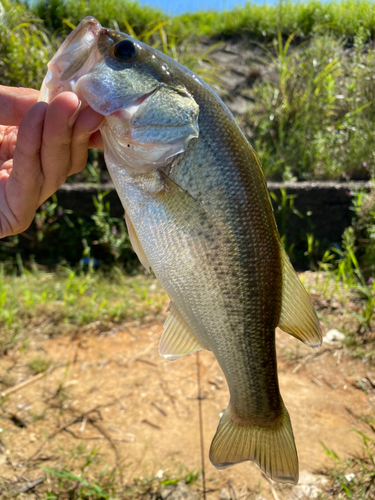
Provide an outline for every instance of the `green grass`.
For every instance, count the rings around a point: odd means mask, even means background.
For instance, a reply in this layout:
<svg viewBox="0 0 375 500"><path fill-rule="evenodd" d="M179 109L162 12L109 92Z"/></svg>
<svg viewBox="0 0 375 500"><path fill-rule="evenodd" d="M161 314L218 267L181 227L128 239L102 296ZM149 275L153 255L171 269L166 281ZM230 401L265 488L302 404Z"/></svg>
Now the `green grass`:
<svg viewBox="0 0 375 500"><path fill-rule="evenodd" d="M93 206L81 215L77 215L71 210L63 208L58 202L55 194L37 209L35 216L27 234L12 236L0 240L0 260L6 269L12 272L17 267L22 273L23 267L23 259L27 262L36 261L40 264L50 266L63 262L69 265L77 265L82 270L92 269L98 266L110 268L114 265L124 265L128 270L136 268L139 262L132 249L123 217L112 217L110 202L105 198L110 191L102 192L98 191L96 196L93 196Z"/></svg>
<svg viewBox="0 0 375 500"><path fill-rule="evenodd" d="M95 17L100 21L103 26L114 29L120 29L125 32L130 24L138 35L150 29L150 27L161 22L167 21L168 17L161 10L142 5L136 1L92 0L51 0L38 0L29 4L30 10L42 20L49 31L63 35L70 32L72 25L76 25L86 16L90 15Z"/></svg>
<svg viewBox="0 0 375 500"><path fill-rule="evenodd" d="M189 470L178 466L172 474L164 474L160 477L136 477L125 482L123 475L127 468L126 464L120 468L112 467L104 463L103 458L98 448L86 446L81 444L61 453L60 462L64 462L66 466L39 466L38 476L43 480L36 486L35 491L39 498L46 500L133 500L148 498L161 498L160 493L165 486L169 489L167 493L171 494L178 483L183 483L189 487L195 486L200 477L200 470ZM14 498L15 494L11 486L4 481L0 481L0 488L2 485L2 498L7 499Z"/></svg>
<svg viewBox="0 0 375 500"><path fill-rule="evenodd" d="M342 325L334 325L346 334L346 345L350 353L355 356L373 362L375 358L375 336L374 332L375 306L375 251L373 237L375 233L374 189L369 192L361 191L353 194L353 216L352 225L344 230L341 244L326 250L319 264L319 270L324 273L317 273L317 289L319 294L326 298L334 296L342 302L345 313ZM325 279L319 279L320 275L325 275Z"/></svg>
<svg viewBox="0 0 375 500"><path fill-rule="evenodd" d="M286 1L271 5L261 5L249 2L243 7L237 7L232 10L220 12L212 11L203 11L172 17L157 9L142 5L135 1L101 0L74 1L70 0L39 0L29 4L34 13L44 20L47 28L53 32L67 32L67 21L75 25L86 15L92 15L100 20L102 24L108 27L117 27L124 31L130 24L138 34L147 29L156 21L167 22L167 33L180 41L189 34L210 36L214 38L243 37L252 39L269 40L277 36L278 31L281 27L282 35L288 37L292 32L302 38L313 36L317 32L329 32L339 37L344 36L354 38L360 28L367 30L370 36L374 36L375 22L375 4L369 0L332 2L324 2L313 0L302 2Z"/></svg>
<svg viewBox="0 0 375 500"><path fill-rule="evenodd" d="M322 444L327 454L332 460L334 465L331 469L327 471L332 483L324 489L327 490L321 495L322 500L327 500L331 498L359 500L374 499L375 483L375 443L373 426L370 423L371 431L371 436L355 430L355 431L362 440L363 448L362 454L343 461L334 451ZM373 415L372 424L375 419Z"/></svg>
<svg viewBox="0 0 375 500"><path fill-rule="evenodd" d="M189 486L197 482L201 471L178 470L175 474L161 478L157 477L135 478L130 484L122 485L121 472L117 469L109 470L107 466L102 467L98 472L92 470L92 466L102 462L98 450L94 449L89 453L82 446L75 455L75 460L85 458L78 472L74 472L70 469L62 469L43 467L47 474L50 485L39 490L44 491L46 495L45 499L54 500L66 498L77 500L93 500L118 499L135 500L145 498L161 498L160 492L164 487L176 485L179 481Z"/></svg>
<svg viewBox="0 0 375 500"><path fill-rule="evenodd" d="M350 355L361 359L372 364L375 360L375 339L374 330L375 308L375 287L372 281L367 282L364 278L353 249L353 241L350 229L345 234L342 248L335 247L325 252L324 259L319 264L319 269L315 274L315 284L312 285L315 291L326 305L321 307L318 300L319 319L328 325L329 329L334 328L345 334L344 346ZM340 306L331 309L331 300Z"/></svg>
<svg viewBox="0 0 375 500"><path fill-rule="evenodd" d="M172 21L182 30L184 24L192 26L194 31L214 37L244 37L252 39L269 40L277 37L280 28L283 36L287 37L293 33L302 38L313 36L317 32L328 32L338 36L354 37L361 27L365 28L372 36L374 32L375 7L373 2L367 0L358 2L352 0L337 2L324 2L312 0L303 2L281 1L272 5L268 4L262 5L249 2L243 7L238 7L232 10L219 13L215 12L200 12L193 14L185 14L176 18Z"/></svg>
<svg viewBox="0 0 375 500"><path fill-rule="evenodd" d="M51 363L51 361L46 358L42 356L39 355L34 358L28 362L28 365L30 369L35 373L33 374L39 374L45 372L49 367Z"/></svg>
<svg viewBox="0 0 375 500"><path fill-rule="evenodd" d="M243 127L251 130L255 148L260 158L266 177L281 180L340 179L367 178L375 173L372 132L375 115L375 87L372 75L375 62L375 54L365 46L366 34L358 32L354 40L354 46L349 52L344 46L344 41L327 34L314 36L310 42L292 46L295 37L291 36L285 42L279 34L270 47L263 45L262 63L274 77L256 80L250 94L255 101L248 115L242 118Z"/></svg>
<svg viewBox="0 0 375 500"><path fill-rule="evenodd" d="M112 325L128 319L141 319L150 314L158 314L162 309L166 301L166 296L154 278L140 275L135 277L126 276L117 268L105 275L100 272L78 272L65 268L60 268L55 274L36 270L32 272L24 271L21 276L10 276L0 272L0 350L3 354L10 349L26 347L35 330L40 335L56 336L66 332L73 332L83 327L87 328L95 322L100 322L102 329L110 329ZM41 360L35 360L31 368L38 372L44 371L45 367Z"/></svg>
<svg viewBox="0 0 375 500"><path fill-rule="evenodd" d="M54 53L60 42L45 29L43 21L33 16L23 3L1 0L0 5L3 9L0 13L0 79L2 85L31 87L35 89L39 87L46 72L46 65Z"/></svg>

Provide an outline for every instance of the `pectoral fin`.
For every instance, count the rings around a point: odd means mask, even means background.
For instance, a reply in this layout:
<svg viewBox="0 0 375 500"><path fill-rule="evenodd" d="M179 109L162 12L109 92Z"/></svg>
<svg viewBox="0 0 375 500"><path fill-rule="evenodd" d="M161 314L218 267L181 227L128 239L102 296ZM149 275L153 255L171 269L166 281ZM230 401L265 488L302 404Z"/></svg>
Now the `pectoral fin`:
<svg viewBox="0 0 375 500"><path fill-rule="evenodd" d="M281 250L281 256L283 271L283 279L282 308L278 325L280 329L290 334L311 347L317 347L321 345L322 341L322 337L320 325L312 304L310 297L299 279L283 247Z"/></svg>
<svg viewBox="0 0 375 500"><path fill-rule="evenodd" d="M151 267L141 245L133 225L129 216L125 212L125 219L126 223L131 244L141 263L149 273Z"/></svg>
<svg viewBox="0 0 375 500"><path fill-rule="evenodd" d="M164 331L159 346L159 354L169 360L174 360L186 354L189 354L197 351L203 349L195 335L190 329L186 322L179 312L176 306L171 302L169 307L170 313L164 325Z"/></svg>

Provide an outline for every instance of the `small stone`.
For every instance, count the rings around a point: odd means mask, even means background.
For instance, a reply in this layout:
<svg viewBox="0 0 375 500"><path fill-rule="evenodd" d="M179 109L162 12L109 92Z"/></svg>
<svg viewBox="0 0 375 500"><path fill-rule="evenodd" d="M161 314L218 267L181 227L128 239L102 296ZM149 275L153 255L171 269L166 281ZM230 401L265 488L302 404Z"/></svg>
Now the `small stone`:
<svg viewBox="0 0 375 500"><path fill-rule="evenodd" d="M160 495L163 500L198 500L198 496L196 492L194 492L189 489L184 481L180 481L174 485L169 485L165 487L160 491Z"/></svg>
<svg viewBox="0 0 375 500"><path fill-rule="evenodd" d="M31 409L31 405L27 402L22 402L24 403L18 403L17 405L17 409L21 411L29 411Z"/></svg>
<svg viewBox="0 0 375 500"><path fill-rule="evenodd" d="M37 439L36 434L34 433L30 433L29 438L30 442L35 442Z"/></svg>
<svg viewBox="0 0 375 500"><path fill-rule="evenodd" d="M304 500L307 498L312 499L317 499L321 497L322 489L319 487L323 485L328 481L325 477L321 476L317 476L307 471L302 471L300 475L299 484L293 488L293 499Z"/></svg>
<svg viewBox="0 0 375 500"><path fill-rule="evenodd" d="M229 491L225 488L220 489L219 500L231 500L231 497Z"/></svg>
<svg viewBox="0 0 375 500"><path fill-rule="evenodd" d="M340 303L341 302L339 302L335 300L331 300L330 305L332 309L340 309L342 307Z"/></svg>
<svg viewBox="0 0 375 500"><path fill-rule="evenodd" d="M340 344L344 341L345 337L345 335L341 332L335 329L330 329L323 338L323 342L324 342L330 345L336 345Z"/></svg>

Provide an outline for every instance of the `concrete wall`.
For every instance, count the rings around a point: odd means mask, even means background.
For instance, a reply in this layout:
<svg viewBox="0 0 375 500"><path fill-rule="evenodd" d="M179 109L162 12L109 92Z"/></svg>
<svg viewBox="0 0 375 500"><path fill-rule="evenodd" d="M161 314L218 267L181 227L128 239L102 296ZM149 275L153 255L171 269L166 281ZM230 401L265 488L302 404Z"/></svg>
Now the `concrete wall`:
<svg viewBox="0 0 375 500"><path fill-rule="evenodd" d="M310 225L316 239L327 244L341 241L341 236L345 228L350 225L353 213L350 209L352 205L352 193L359 189L370 189L371 182L295 182L283 183L269 182L268 187L280 200L280 189L285 189L288 195L296 195L294 206L304 215L308 212L312 212L308 219L302 219L290 213L287 218L287 233L290 241L295 241L302 231L306 231L308 225ZM110 190L105 199L110 202L112 216L121 217L124 212L116 192L111 184L102 185L99 187L82 184L66 184L59 189L57 194L59 205L73 210L80 215L93 213L94 209L92 199L97 193L98 189L102 191Z"/></svg>

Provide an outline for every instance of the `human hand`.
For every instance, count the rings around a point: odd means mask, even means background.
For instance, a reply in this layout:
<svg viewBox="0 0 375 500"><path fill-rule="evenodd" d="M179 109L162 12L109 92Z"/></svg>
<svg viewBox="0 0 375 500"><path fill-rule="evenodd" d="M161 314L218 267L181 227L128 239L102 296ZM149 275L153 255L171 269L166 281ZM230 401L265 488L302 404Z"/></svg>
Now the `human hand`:
<svg viewBox="0 0 375 500"><path fill-rule="evenodd" d="M85 167L89 147L102 147L100 132L96 132L103 118L90 108L80 109L80 102L76 95L70 92L64 92L56 97L50 104L43 102L37 103L38 92L32 89L0 87L0 238L21 232L27 229L32 221L37 208L65 182L67 176L79 172Z"/></svg>

